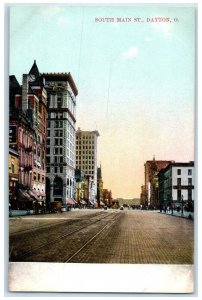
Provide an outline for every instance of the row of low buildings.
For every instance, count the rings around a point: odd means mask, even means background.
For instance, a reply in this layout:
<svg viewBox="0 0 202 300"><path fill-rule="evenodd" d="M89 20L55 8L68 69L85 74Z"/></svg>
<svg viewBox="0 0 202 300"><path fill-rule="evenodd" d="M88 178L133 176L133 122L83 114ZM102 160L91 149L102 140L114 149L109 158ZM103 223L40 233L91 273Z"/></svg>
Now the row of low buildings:
<svg viewBox="0 0 202 300"><path fill-rule="evenodd" d="M74 81L70 73L40 73L35 60L28 74L23 74L22 85L20 85L15 76L10 76L9 95L9 201L11 209L17 209L32 208L34 203L40 203L47 206L53 202L61 202L63 206L74 205L89 205L98 206L103 203L103 182L101 172L101 167L97 169L97 141L99 134L97 130L93 131L83 131L79 128L76 132L76 98L78 91Z"/></svg>
<svg viewBox="0 0 202 300"><path fill-rule="evenodd" d="M194 161L186 162L180 162L161 160L156 160L154 156L153 160L146 161L144 165L144 174L145 180L144 185L141 186L141 191L140 200L143 207L157 208L161 210L169 208L181 210L186 209L189 211L194 211Z"/></svg>

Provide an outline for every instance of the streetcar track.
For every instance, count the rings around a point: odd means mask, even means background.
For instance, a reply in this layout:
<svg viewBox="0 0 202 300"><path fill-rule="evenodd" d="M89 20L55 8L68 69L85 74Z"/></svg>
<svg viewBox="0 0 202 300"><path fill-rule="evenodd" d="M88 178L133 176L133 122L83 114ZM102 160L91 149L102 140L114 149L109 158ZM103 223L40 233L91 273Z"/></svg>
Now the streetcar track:
<svg viewBox="0 0 202 300"><path fill-rule="evenodd" d="M11 237L17 235L25 234L26 233L30 233L34 231L36 231L42 229L46 229L48 227L53 227L61 224L62 225L66 223L70 223L71 226L71 220L72 222L72 223L76 223L78 221L83 221L88 220L89 216L88 214L88 216L84 216L84 218L65 218L65 222L63 217L62 220L64 221L56 222L53 224L46 224L42 226L39 226L24 230L20 230L15 232L15 231L9 234L10 236ZM102 215L106 213L102 212L101 213L97 213L90 217L95 218L98 216L102 213ZM48 218L40 218L43 219L47 220L47 219ZM49 218L48 220L51 220L53 218ZM32 220L33 218L29 219L26 220ZM36 217L35 219L37 219Z"/></svg>
<svg viewBox="0 0 202 300"><path fill-rule="evenodd" d="M87 246L93 241L94 241L96 237L102 233L105 229L106 228L108 227L109 228L114 224L121 215L120 212L111 223L112 224L107 224L98 232L91 238L82 246L70 257L66 260L63 262L67 263L69 262L78 254Z"/></svg>
<svg viewBox="0 0 202 300"><path fill-rule="evenodd" d="M39 246L18 255L10 261L22 261L22 259L31 254L32 254L38 250L49 245L51 245L59 241L61 241L61 239L63 239L74 234L75 233L80 231L102 220L106 218L112 216L110 215L116 214L115 212L112 212L105 214L105 216L87 224L68 233L64 234L60 236L55 239L48 242L43 243ZM95 216L97 217L99 215L100 217L100 214L99 214ZM61 222L62 224L66 222Z"/></svg>

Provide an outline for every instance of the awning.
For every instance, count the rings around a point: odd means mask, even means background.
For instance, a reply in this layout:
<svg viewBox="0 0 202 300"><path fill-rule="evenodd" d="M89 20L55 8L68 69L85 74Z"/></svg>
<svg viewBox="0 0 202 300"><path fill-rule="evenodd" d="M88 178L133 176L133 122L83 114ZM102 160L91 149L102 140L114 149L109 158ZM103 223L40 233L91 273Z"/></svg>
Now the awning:
<svg viewBox="0 0 202 300"><path fill-rule="evenodd" d="M80 200L80 203L84 205L88 204L87 203L86 201L82 200Z"/></svg>
<svg viewBox="0 0 202 300"><path fill-rule="evenodd" d="M32 191L34 194L35 195L38 197L40 195L40 191L38 191L34 189Z"/></svg>
<svg viewBox="0 0 202 300"><path fill-rule="evenodd" d="M28 191L24 191L20 189L19 190L20 199L18 200L23 201L31 201L32 203L33 200L29 195L27 192Z"/></svg>
<svg viewBox="0 0 202 300"><path fill-rule="evenodd" d="M88 201L93 205L94 205L94 202L91 200Z"/></svg>
<svg viewBox="0 0 202 300"><path fill-rule="evenodd" d="M34 192L30 190L28 191L30 196L34 198L35 200L39 200L38 196L34 193L32 193Z"/></svg>
<svg viewBox="0 0 202 300"><path fill-rule="evenodd" d="M71 198L67 198L66 201L66 203L70 205L74 205L75 203L75 201Z"/></svg>

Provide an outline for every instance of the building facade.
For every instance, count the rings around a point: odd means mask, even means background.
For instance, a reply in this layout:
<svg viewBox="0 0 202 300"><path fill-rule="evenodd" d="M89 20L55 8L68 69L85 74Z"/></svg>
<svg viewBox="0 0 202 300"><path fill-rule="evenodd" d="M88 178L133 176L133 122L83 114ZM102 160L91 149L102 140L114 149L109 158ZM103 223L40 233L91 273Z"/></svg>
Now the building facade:
<svg viewBox="0 0 202 300"><path fill-rule="evenodd" d="M184 163L176 162L178 163L173 163L169 164L166 168L161 170L158 175L159 181L159 194L160 206L161 210L167 207L182 209L186 208L189 212L194 210L194 162Z"/></svg>
<svg viewBox="0 0 202 300"><path fill-rule="evenodd" d="M18 183L19 165L19 156L17 151L13 149L9 148L9 200L10 208L13 209L17 209L18 207Z"/></svg>
<svg viewBox="0 0 202 300"><path fill-rule="evenodd" d="M83 207L88 205L89 193L89 183L88 178L87 178L82 170L76 169L75 171L76 189L76 195L75 197L76 201L80 207Z"/></svg>
<svg viewBox="0 0 202 300"><path fill-rule="evenodd" d="M33 157L34 161L33 168L32 191L38 198L40 201L45 200L45 195L46 161L46 137L47 105L47 93L45 87L45 79L43 75L39 71L35 60L34 63L30 70L29 75L23 74L22 99L22 105L24 109L30 109L33 113L33 127L34 131L33 148ZM28 100L25 98L28 90Z"/></svg>
<svg viewBox="0 0 202 300"><path fill-rule="evenodd" d="M101 164L99 168L97 168L97 198L98 206L100 206L103 202L103 184L102 173Z"/></svg>
<svg viewBox="0 0 202 300"><path fill-rule="evenodd" d="M168 165L173 161L161 160L156 160L154 156L153 160L146 161L144 165L145 171L145 187L143 191L143 195L142 196L144 197L140 203L146 206L149 206L157 208L159 207L158 190L158 172L162 169Z"/></svg>
<svg viewBox="0 0 202 300"><path fill-rule="evenodd" d="M73 198L75 198L76 187L75 180L75 139L76 107L76 96L79 94L76 86L70 73L48 73L44 74L45 79L45 85L47 92L47 125L46 158L47 171L46 176L46 196L47 202L60 201L65 205L72 204L74 203Z"/></svg>
<svg viewBox="0 0 202 300"><path fill-rule="evenodd" d="M113 205L112 200L113 200L112 195L112 194L111 190L105 189L103 189L103 202L106 206L111 207Z"/></svg>
<svg viewBox="0 0 202 300"><path fill-rule="evenodd" d="M33 118L33 112L29 109L23 109L22 100L22 89L18 82L13 74L10 78L9 95L10 93L9 106L9 148L17 152L18 154L18 180L16 183L16 194L15 205L12 200L12 205L14 209L21 208L31 208L34 198L30 197L30 194L32 190L33 178L33 143L34 139ZM28 99L28 93L27 96Z"/></svg>
<svg viewBox="0 0 202 300"><path fill-rule="evenodd" d="M140 202L143 207L145 207L146 206L148 202L147 201L147 197L146 192L145 185L141 185L140 201Z"/></svg>
<svg viewBox="0 0 202 300"><path fill-rule="evenodd" d="M97 139L99 135L98 131L82 131L79 127L76 133L76 168L82 170L84 173L89 179L89 201L93 203L92 204L96 202L97 196Z"/></svg>

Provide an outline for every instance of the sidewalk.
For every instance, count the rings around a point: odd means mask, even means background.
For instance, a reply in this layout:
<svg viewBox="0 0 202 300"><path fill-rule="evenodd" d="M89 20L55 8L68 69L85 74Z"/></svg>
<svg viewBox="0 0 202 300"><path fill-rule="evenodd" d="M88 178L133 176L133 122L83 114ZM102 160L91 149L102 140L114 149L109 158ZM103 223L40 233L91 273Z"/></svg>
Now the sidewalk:
<svg viewBox="0 0 202 300"><path fill-rule="evenodd" d="M29 211L25 210L10 210L9 213L9 217L22 216L34 214L34 211L32 210Z"/></svg>
<svg viewBox="0 0 202 300"><path fill-rule="evenodd" d="M27 216L28 215L36 215L35 211L33 210L28 210L30 211L24 210L10 210L9 213L9 217ZM73 208L69 210L70 211L77 211L80 209L76 208ZM44 215L44 212L43 214L40 210L37 215ZM50 211L46 211L45 214L55 214L53 213L48 212ZM62 211L64 212L68 212L68 211L67 209L66 211Z"/></svg>
<svg viewBox="0 0 202 300"><path fill-rule="evenodd" d="M160 212L160 213L169 215L179 217L186 218L194 220L194 212L188 212L184 211L183 214L181 212L173 211L173 215L171 209L170 211L164 212L165 211Z"/></svg>

